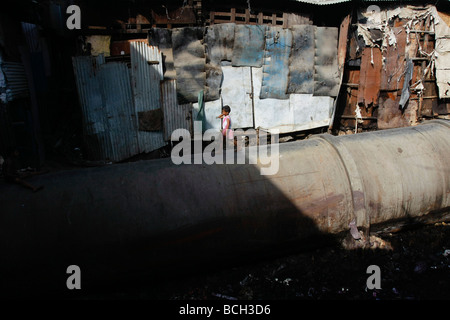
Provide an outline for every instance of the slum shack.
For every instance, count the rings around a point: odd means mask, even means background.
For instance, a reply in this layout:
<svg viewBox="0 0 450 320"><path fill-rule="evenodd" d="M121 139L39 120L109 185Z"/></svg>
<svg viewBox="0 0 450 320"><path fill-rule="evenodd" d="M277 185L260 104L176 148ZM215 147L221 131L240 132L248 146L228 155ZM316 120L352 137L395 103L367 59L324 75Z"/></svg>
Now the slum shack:
<svg viewBox="0 0 450 320"><path fill-rule="evenodd" d="M12 2L10 11L0 11L0 154L8 160L10 148L20 149L20 171L37 173L29 180L45 187L34 193L3 181L0 185L1 216L0 235L5 259L0 273L10 293L28 290L30 281L36 284L28 294L66 291L66 268L71 265L83 266L83 281L93 287L144 274L181 270L255 258L286 254L332 238L350 234L353 242L370 248L372 232L399 230L409 224L444 222L449 219L449 127L450 11L446 3L329 0L234 1L223 3L205 0L161 1L31 1ZM231 128L244 148L225 161L205 153L206 132L222 133L224 122L218 118L224 106L230 106ZM174 133L187 142L182 165L173 161L181 144ZM39 269L41 277L32 280L22 275L31 265Z"/></svg>

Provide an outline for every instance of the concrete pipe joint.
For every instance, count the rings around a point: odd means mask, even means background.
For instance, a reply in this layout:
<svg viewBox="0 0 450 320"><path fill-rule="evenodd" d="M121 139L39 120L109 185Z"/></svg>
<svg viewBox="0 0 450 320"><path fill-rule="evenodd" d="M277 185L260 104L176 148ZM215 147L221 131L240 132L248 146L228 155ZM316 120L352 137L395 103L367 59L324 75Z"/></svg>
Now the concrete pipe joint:
<svg viewBox="0 0 450 320"><path fill-rule="evenodd" d="M49 274L68 264L88 265L91 270L109 268L122 271L147 270L174 265L208 263L215 259L224 260L277 250L298 250L297 244L315 238L337 234L348 230L349 223L354 219L358 228L376 227L394 221L413 219L435 214L442 217L447 215L449 206L450 171L448 165L450 154L449 121L435 120L418 126L336 137L326 134L307 140L279 144L279 171L272 175L261 175L258 164L207 165L203 164L175 165L170 158L51 173L34 177L32 181L45 186L44 190L34 193L15 185L1 184L0 242L2 247L2 275L14 272L18 266L29 266L45 265Z"/></svg>

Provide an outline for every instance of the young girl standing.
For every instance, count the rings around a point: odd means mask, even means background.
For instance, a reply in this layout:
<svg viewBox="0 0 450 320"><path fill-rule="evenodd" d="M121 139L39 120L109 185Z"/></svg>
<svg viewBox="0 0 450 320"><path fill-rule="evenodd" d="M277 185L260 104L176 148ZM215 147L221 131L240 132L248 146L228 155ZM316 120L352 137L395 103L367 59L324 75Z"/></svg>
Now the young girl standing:
<svg viewBox="0 0 450 320"><path fill-rule="evenodd" d="M223 136L226 143L227 144L233 143L233 141L235 146L237 144L234 140L234 134L232 129L231 128L231 119L230 115L231 109L228 105L226 105L222 107L222 114L217 117L218 118L222 119L222 136Z"/></svg>

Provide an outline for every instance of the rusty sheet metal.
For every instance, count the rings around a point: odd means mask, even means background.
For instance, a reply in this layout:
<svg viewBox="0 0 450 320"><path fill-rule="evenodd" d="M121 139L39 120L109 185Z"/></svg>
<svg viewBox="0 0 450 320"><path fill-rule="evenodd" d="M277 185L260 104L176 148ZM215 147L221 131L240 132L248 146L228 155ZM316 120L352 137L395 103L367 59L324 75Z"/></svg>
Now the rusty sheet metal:
<svg viewBox="0 0 450 320"><path fill-rule="evenodd" d="M138 122L138 113L144 112L161 108L160 87L160 83L163 79L163 69L161 52L157 47L148 45L145 41L135 41L130 43L131 69L131 85L134 99L135 117L136 125ZM153 132L137 130L137 135L140 152L150 152L159 148L165 145L162 130Z"/></svg>
<svg viewBox="0 0 450 320"><path fill-rule="evenodd" d="M380 94L380 101L378 109L377 118L377 123L378 129L386 129L404 127L410 126L416 124L417 120L418 105L417 100L410 101L408 107L403 112L399 107L400 95L397 91L391 92L382 91Z"/></svg>
<svg viewBox="0 0 450 320"><path fill-rule="evenodd" d="M313 93L314 85L314 54L315 50L314 41L314 26L310 25L297 25L290 28L293 37L292 48L289 59L289 71L287 91L288 94L293 93L301 93L308 94Z"/></svg>
<svg viewBox="0 0 450 320"><path fill-rule="evenodd" d="M346 59L346 55L348 46L349 31L352 18L352 14L348 14L348 15L344 17L340 25L339 33L338 48L338 64L341 75L343 75L344 67Z"/></svg>
<svg viewBox="0 0 450 320"><path fill-rule="evenodd" d="M289 95L286 94L288 82L289 66L289 58L292 46L292 32L288 29L284 29L281 27L268 27L266 34L263 67L263 75L261 89L259 97L262 99L268 98L283 99L289 99Z"/></svg>
<svg viewBox="0 0 450 320"><path fill-rule="evenodd" d="M105 160L110 158L112 153L108 124L105 115L104 107L99 78L100 66L105 63L104 56L100 54L98 57L84 56L73 57L72 60L77 88L79 101L81 108L84 139L87 147L87 157L91 160Z"/></svg>
<svg viewBox="0 0 450 320"><path fill-rule="evenodd" d="M368 107L372 105L378 105L378 99L380 90L380 86L382 66L382 58L381 49L374 47L376 48L365 47L362 54L360 72L359 82L357 103Z"/></svg>
<svg viewBox="0 0 450 320"><path fill-rule="evenodd" d="M176 80L166 80L161 83L162 107L163 112L164 116L164 140L169 142L173 132L177 129L187 129L193 136L192 127L192 104L190 103L182 105L178 105L177 97L176 92Z"/></svg>
<svg viewBox="0 0 450 320"><path fill-rule="evenodd" d="M205 49L203 43L202 44L204 28L196 27L188 27L184 28L177 28L172 30L172 44L174 60L174 64L177 76L177 91L179 103L196 102L200 91L204 90L206 79L205 65L206 61Z"/></svg>
<svg viewBox="0 0 450 320"><path fill-rule="evenodd" d="M401 90L403 86L403 82L404 78L403 76L405 69L405 57L406 35L406 31L401 27L393 27L392 30L396 38L396 45L388 45L385 51L383 51L384 64L381 75L381 81L380 90Z"/></svg>
<svg viewBox="0 0 450 320"><path fill-rule="evenodd" d="M330 27L315 27L315 54L314 71L315 69L314 78L314 96L331 96L335 97L339 94L340 80L340 73L339 73L337 57L338 55L337 51L338 41L338 28Z"/></svg>
<svg viewBox="0 0 450 320"><path fill-rule="evenodd" d="M128 158L140 152L139 151L135 118L136 118L133 101L133 97L129 79L129 71L126 64L117 62L112 62L100 65L100 89L102 93L104 108L104 116L107 123L111 144L111 153L108 159L117 162Z"/></svg>
<svg viewBox="0 0 450 320"><path fill-rule="evenodd" d="M262 25L243 25L239 24L235 26L235 36L233 49L232 64L234 66L242 66L261 67L263 64L263 58L265 43L266 26Z"/></svg>

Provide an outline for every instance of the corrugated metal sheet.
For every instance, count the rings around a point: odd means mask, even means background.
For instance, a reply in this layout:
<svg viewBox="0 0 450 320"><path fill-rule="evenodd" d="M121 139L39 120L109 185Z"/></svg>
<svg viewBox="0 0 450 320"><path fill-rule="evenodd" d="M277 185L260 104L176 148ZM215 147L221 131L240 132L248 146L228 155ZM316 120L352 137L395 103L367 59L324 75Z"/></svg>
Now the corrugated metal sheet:
<svg viewBox="0 0 450 320"><path fill-rule="evenodd" d="M269 27L266 32L264 57L263 68L263 77L260 95L260 99L270 98L283 99L289 99L289 95L286 94L287 90L289 69L289 60L292 44L292 32L288 29L284 29L281 27Z"/></svg>
<svg viewBox="0 0 450 320"><path fill-rule="evenodd" d="M164 117L164 140L169 141L171 137L173 131L177 129L185 129L189 131L192 137L193 136L192 127L192 103L178 105L176 90L176 80L168 80L161 83L162 105Z"/></svg>
<svg viewBox="0 0 450 320"><path fill-rule="evenodd" d="M100 66L105 63L103 55L97 57L81 56L72 58L79 100L81 108L83 120L83 128L87 149L88 157L93 160L106 160L110 158L112 154L111 143L108 125L105 116L103 101L101 90L100 81L98 75L100 71Z"/></svg>
<svg viewBox="0 0 450 320"><path fill-rule="evenodd" d="M136 119L131 88L129 78L130 77L128 68L126 64L118 62L111 62L100 66L100 86L103 97L104 109L104 118L107 122L111 145L111 152L109 159L116 161L120 161L139 153L136 124Z"/></svg>
<svg viewBox="0 0 450 320"><path fill-rule="evenodd" d="M160 89L160 82L162 78L161 52L155 47L150 47L144 42L131 43L132 72L130 72L126 64L119 62L112 62L106 63L102 54L96 57L88 56L73 57L73 63L80 102L82 108L84 133L90 159L120 161L142 152L149 152L157 149L165 145L162 130L153 132L138 130L138 113L161 108Z"/></svg>
<svg viewBox="0 0 450 320"><path fill-rule="evenodd" d="M136 117L136 124L138 120L137 113L161 108L160 87L160 83L163 79L163 69L161 52L157 47L149 46L146 42L140 41L136 41L130 43L131 67L132 89L133 93ZM159 148L165 145L164 139L162 131L148 132L150 131L138 131L137 135L140 152L150 152Z"/></svg>
<svg viewBox="0 0 450 320"><path fill-rule="evenodd" d="M6 88L6 101L11 101L20 98L29 96L29 91L27 78L24 67L22 63L14 62L9 62L3 61L0 66L1 68L0 72L3 72Z"/></svg>
<svg viewBox="0 0 450 320"><path fill-rule="evenodd" d="M37 25L29 23L23 22L21 22L22 29L29 49L31 53L35 52L39 52L42 51L41 45L39 39L39 33Z"/></svg>

